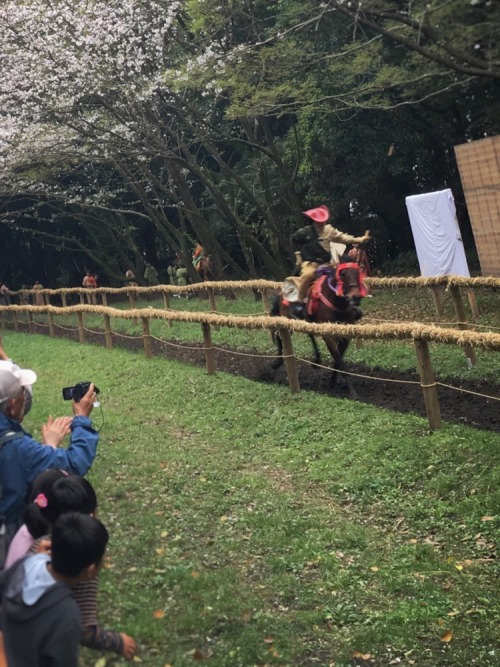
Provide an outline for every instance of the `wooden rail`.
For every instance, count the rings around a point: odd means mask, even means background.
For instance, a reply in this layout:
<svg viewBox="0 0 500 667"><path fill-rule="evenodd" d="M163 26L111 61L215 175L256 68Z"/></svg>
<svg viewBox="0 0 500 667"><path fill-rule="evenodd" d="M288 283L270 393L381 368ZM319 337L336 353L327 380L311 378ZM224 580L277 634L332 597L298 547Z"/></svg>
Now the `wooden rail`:
<svg viewBox="0 0 500 667"><path fill-rule="evenodd" d="M125 311L108 307L87 305L80 305L63 308L50 306L0 306L0 316L5 326L5 312L14 314L14 328L18 327L18 313L27 313L30 334L34 331L33 314L48 314L50 335L53 335L53 315L77 316L79 341L85 343L84 314L102 315L106 348L112 348L111 318L142 321L144 351L146 357L150 357L152 352L149 322L154 319L169 322L193 322L201 324L208 374L215 374L215 359L211 336L211 327L226 327L251 330L270 330L279 329L284 345L284 353L290 390L296 394L300 389L296 359L293 349L291 333L297 332L322 336L330 336L361 340L373 339L380 340L414 340L415 349L428 420L431 429L437 429L442 424L434 375L427 344L433 342L457 345L467 350L480 348L485 350L500 351L500 334L490 333L479 333L468 330L457 330L411 322L371 325L316 324L280 317L271 317L267 315L250 317L231 316L214 313L209 313L163 310L151 308L129 310Z"/></svg>

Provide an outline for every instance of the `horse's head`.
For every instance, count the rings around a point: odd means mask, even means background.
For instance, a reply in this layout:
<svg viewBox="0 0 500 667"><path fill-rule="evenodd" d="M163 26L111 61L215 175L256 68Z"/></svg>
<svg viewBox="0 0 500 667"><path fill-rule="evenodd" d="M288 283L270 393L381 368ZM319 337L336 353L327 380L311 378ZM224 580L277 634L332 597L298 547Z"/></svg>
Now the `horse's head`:
<svg viewBox="0 0 500 667"><path fill-rule="evenodd" d="M367 289L364 283L364 276L357 262L345 261L343 257L337 267L336 272L336 290L338 295L344 297L354 306L359 306L363 297L367 295Z"/></svg>

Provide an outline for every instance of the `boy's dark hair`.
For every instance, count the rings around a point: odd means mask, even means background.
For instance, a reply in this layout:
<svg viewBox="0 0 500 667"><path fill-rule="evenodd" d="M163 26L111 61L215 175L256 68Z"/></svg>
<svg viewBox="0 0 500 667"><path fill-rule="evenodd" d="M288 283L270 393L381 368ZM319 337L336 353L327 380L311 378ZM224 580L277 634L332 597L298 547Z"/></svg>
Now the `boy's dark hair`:
<svg viewBox="0 0 500 667"><path fill-rule="evenodd" d="M56 573L70 577L78 577L84 569L93 564L98 565L103 558L108 540L108 532L104 525L97 519L89 515L75 512L69 512L60 516L54 524L52 532L52 566Z"/></svg>
<svg viewBox="0 0 500 667"><path fill-rule="evenodd" d="M24 512L23 518L29 532L33 538L37 539L52 532L52 525L64 512L78 512L86 514L96 513L97 505L97 500L95 492L92 486L85 478L56 469L49 469L37 477L34 481L31 496L31 501L27 506Z"/></svg>

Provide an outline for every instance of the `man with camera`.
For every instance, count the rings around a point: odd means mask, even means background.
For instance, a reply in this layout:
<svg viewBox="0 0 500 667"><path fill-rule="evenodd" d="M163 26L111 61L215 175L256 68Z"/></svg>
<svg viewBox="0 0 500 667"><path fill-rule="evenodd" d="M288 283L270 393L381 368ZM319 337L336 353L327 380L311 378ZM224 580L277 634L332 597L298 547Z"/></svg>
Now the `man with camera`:
<svg viewBox="0 0 500 667"><path fill-rule="evenodd" d="M42 427L42 442L37 442L22 427L21 422L31 406L31 387L36 381L36 374L31 370L21 368L8 359L2 348L0 338L0 535L7 546L10 539L22 523L22 517L30 487L35 477L46 469L55 467L81 475L88 471L95 457L99 435L92 427L90 418L96 394L92 383L78 402L76 392L72 403L73 417L50 418ZM70 443L67 449L59 447L65 435L71 433ZM0 545L0 568L4 565Z"/></svg>

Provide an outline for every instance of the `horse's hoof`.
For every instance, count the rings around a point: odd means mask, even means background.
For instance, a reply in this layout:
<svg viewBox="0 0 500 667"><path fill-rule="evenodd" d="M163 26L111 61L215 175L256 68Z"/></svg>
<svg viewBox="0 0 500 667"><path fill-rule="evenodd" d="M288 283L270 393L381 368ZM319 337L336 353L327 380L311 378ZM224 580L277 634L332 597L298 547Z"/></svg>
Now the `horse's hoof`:
<svg viewBox="0 0 500 667"><path fill-rule="evenodd" d="M276 369L280 368L283 363L284 362L280 359L277 359L270 362L269 365L273 370L278 370Z"/></svg>

